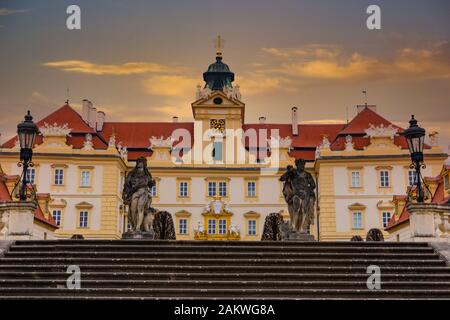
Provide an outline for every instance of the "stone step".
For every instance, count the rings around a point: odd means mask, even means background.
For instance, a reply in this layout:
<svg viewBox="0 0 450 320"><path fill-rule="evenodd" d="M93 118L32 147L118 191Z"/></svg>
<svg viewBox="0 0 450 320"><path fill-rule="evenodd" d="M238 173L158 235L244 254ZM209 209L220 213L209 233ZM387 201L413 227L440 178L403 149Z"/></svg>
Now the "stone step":
<svg viewBox="0 0 450 320"><path fill-rule="evenodd" d="M318 280L314 281L284 280L197 280L125 280L121 279L97 280L90 280L82 279L81 284L82 288L140 288L155 289L170 288L201 289L239 289L271 289L291 288L294 289L310 289L314 288L323 289L367 289L367 281L346 280L322 281ZM66 279L62 280L36 279L0 279L0 288L66 288ZM427 281L385 281L381 280L381 288L386 289L443 289L450 290L450 281L441 281L437 282Z"/></svg>
<svg viewBox="0 0 450 320"><path fill-rule="evenodd" d="M339 265L356 266L354 265L365 266L373 265L384 266L390 265L393 266L397 265L412 266L445 266L444 260L410 259L381 259L376 257L367 259L359 258L347 259L315 258L286 258L282 259L278 258L211 258L115 258L110 258L94 257L93 253L90 257L38 257L30 258L26 257L16 258L5 257L0 260L0 265L5 264L52 264L81 265L94 263L109 264L130 264L145 265L149 264L180 265L200 265L205 266L209 265L230 266L238 264L267 266L276 265L306 265L310 266L319 265L330 265L334 266Z"/></svg>
<svg viewBox="0 0 450 320"><path fill-rule="evenodd" d="M54 241L17 241L0 261L0 299L45 299L135 299L158 299L165 298L202 299L219 298L248 299L252 298L291 299L404 299L408 298L435 299L450 299L450 270L430 246L423 243L367 242L322 242L174 241L128 240L124 241L104 240L58 240ZM70 290L66 289L66 281L69 276L66 271L69 265L78 265L81 269L82 290ZM381 290L368 290L366 282L368 278L367 269L371 265L381 266Z"/></svg>
<svg viewBox="0 0 450 320"><path fill-rule="evenodd" d="M189 259L196 258L218 258L222 259L229 258L242 258L255 259L259 258L292 259L312 259L317 258L328 259L399 259L422 260L439 260L439 256L434 253L372 253L360 252L346 253L324 252L285 252L281 251L275 252L261 252L257 251L245 252L229 252L225 251L215 252L192 251L176 252L133 252L95 251L35 251L31 252L25 251L18 251L8 252L5 257L10 258L62 258L66 257L77 258L115 258L119 259L138 258L185 258Z"/></svg>
<svg viewBox="0 0 450 320"><path fill-rule="evenodd" d="M310 265L302 265L298 266L292 265L277 265L273 266L251 265L246 264L242 265L237 264L228 266L218 265L205 265L143 264L106 264L92 263L80 265L82 272L102 272L107 271L112 273L117 272L164 272L168 273L172 272L184 272L189 273L193 272L214 273L228 273L233 274L241 272L276 273L318 273L331 274L335 273L358 274L366 274L367 269L367 265L357 265L343 266L326 264L321 266ZM19 272L44 272L48 271L57 272L65 272L71 263L57 264L25 264L22 263L18 264L0 264L0 272L4 271ZM382 273L411 274L450 274L450 268L443 266L391 266L387 265L382 268Z"/></svg>
<svg viewBox="0 0 450 320"><path fill-rule="evenodd" d="M386 253L435 253L432 247L404 247L354 246L349 247L335 246L280 246L268 245L263 247L255 246L237 246L233 245L225 246L203 245L194 246L194 245L169 246L165 245L112 245L108 244L102 245L85 244L77 245L60 244L56 245L12 245L9 252L15 252L58 251L70 252L74 251L119 252L129 251L132 252L183 252L187 251L206 252L243 252L248 251L269 252L273 251L280 252L302 252L306 253L311 252L357 253L361 252Z"/></svg>
<svg viewBox="0 0 450 320"><path fill-rule="evenodd" d="M292 241L209 241L193 241L187 240L183 241L171 240L71 240L19 240L14 243L19 246L26 245L30 246L53 245L87 245L91 246L100 245L109 245L122 246L137 245L142 246L153 245L176 246L206 246L213 247L244 246L263 247L267 246L290 247L300 246L317 247L383 247L387 248L396 247L420 247L425 248L429 247L427 243L413 242L361 242L339 241L322 242L316 241L312 242Z"/></svg>
<svg viewBox="0 0 450 320"><path fill-rule="evenodd" d="M223 273L187 272L109 272L105 271L99 272L86 272L82 270L82 279L101 280L119 279L128 280L234 280L238 279L245 280L271 280L275 281L282 280L306 280L311 281L316 280L339 281L366 281L368 276L365 272L359 273L284 273L274 272L268 273L264 272L256 273L252 272L234 273L235 272ZM417 281L446 282L450 281L450 273L388 273L382 272L382 281ZM18 279L31 280L35 279L66 280L69 275L64 271L59 272L45 271L30 271L26 272L8 271L0 271L0 279Z"/></svg>
<svg viewBox="0 0 450 320"><path fill-rule="evenodd" d="M42 299L88 299L95 297L99 299L128 298L126 299L155 299L194 298L209 299L214 298L218 299L222 298L255 299L261 298L280 299L347 299L377 299L381 298L400 299L450 299L450 290L440 289L382 289L378 290L360 289L272 289L230 289L164 288L157 288L153 289L145 288L84 288L71 290L63 288L6 288L0 287L0 297L3 299L10 299L14 298L29 299L33 298Z"/></svg>

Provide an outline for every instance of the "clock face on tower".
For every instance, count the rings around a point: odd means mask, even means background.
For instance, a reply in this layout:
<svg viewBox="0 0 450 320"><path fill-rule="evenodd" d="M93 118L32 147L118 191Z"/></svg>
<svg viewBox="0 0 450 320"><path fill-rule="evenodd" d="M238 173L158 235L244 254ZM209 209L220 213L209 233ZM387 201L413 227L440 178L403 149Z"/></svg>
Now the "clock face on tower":
<svg viewBox="0 0 450 320"><path fill-rule="evenodd" d="M210 128L213 129L218 130L222 132L225 131L225 119L211 119L210 122Z"/></svg>

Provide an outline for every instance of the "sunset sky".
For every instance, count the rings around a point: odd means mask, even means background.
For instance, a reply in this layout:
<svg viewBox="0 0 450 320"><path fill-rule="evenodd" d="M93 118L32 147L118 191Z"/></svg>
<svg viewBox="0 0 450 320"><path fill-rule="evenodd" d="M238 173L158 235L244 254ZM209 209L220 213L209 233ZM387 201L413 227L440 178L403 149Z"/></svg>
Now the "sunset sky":
<svg viewBox="0 0 450 320"><path fill-rule="evenodd" d="M108 121L170 121L172 116L179 116L181 121L192 121L190 103L194 100L197 83L203 85L202 74L215 59L214 39L219 33L225 41L224 59L236 76L235 85L239 83L246 108L246 123L257 122L258 116L267 116L267 122L289 122L291 106L300 106L300 121L344 122L347 110L350 118L356 113L355 105L364 103L363 90L367 90L369 104L376 104L381 115L404 127L411 114L415 114L421 125L429 131L440 131L440 143L447 150L450 143L450 1L426 0L367 1L233 0L152 1L136 0L34 1L0 0L0 140L4 140L13 134L16 126L28 108L38 120L63 104L67 97L67 87L71 106L78 108L84 98L91 100L97 108L106 112ZM75 3L81 7L81 30L67 30L66 25L66 7ZM370 30L366 28L367 8L371 3L381 6L381 30Z"/></svg>

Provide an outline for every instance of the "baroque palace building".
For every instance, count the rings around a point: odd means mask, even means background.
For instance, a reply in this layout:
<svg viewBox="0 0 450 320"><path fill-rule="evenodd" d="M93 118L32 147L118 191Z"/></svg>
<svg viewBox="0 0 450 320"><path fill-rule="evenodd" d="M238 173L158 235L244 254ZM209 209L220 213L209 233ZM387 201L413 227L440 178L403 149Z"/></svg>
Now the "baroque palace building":
<svg viewBox="0 0 450 320"><path fill-rule="evenodd" d="M265 217L270 213L282 211L285 218L289 218L279 178L288 165L293 165L295 160L301 158L307 161L306 169L316 178L317 190L316 220L310 231L318 240L348 240L354 235L364 236L370 228L385 229L395 211L394 195L404 194L416 177L409 167L410 156L405 139L398 134L404 130L379 115L373 105L357 106L357 115L346 124L303 124L298 122L299 110L294 107L291 111L292 122L287 124L266 123L264 116L255 124L245 123L245 106L238 86L233 86L234 76L218 51L216 60L203 75L205 87L198 87L195 101L191 104L194 122L179 122L175 116L171 122L108 122L103 112L97 110L90 101L84 99L81 114L67 103L37 123L40 129L34 152L34 167L29 170L29 178L40 193L49 193L48 209L59 228L54 232L57 238L68 238L78 233L87 238L118 239L127 228L127 213L120 196L127 171L133 168L138 157L145 157L156 184L152 191L154 208L170 212L174 219L178 239L225 239L260 240ZM447 156L436 143L437 137L434 133L425 149L426 168L423 176L438 176ZM5 174L18 175L21 169L17 167L19 146L16 136L1 145L0 162Z"/></svg>

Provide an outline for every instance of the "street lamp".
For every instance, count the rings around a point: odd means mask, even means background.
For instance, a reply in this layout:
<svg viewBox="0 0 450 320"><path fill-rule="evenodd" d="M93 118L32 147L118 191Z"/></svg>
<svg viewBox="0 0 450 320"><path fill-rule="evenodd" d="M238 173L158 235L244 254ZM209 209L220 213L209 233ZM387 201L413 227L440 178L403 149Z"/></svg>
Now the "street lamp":
<svg viewBox="0 0 450 320"><path fill-rule="evenodd" d="M38 128L34 122L32 117L30 111L28 111L24 118L25 120L17 125L17 132L20 145L20 162L23 166L22 181L22 186L20 189L20 195L19 197L21 201L27 200L28 169L29 166L33 166L32 162L33 149L35 141L36 136L39 132Z"/></svg>
<svg viewBox="0 0 450 320"><path fill-rule="evenodd" d="M423 152L424 146L425 130L417 125L417 121L412 114L409 124L410 124L409 128L403 131L402 135L406 138L411 156L412 163L411 168L415 169L416 173L417 197L417 203L423 203L424 199L424 194L423 189L421 183L421 168L424 166L423 161Z"/></svg>

